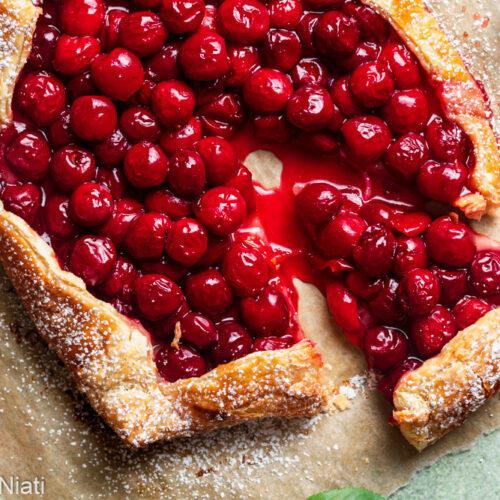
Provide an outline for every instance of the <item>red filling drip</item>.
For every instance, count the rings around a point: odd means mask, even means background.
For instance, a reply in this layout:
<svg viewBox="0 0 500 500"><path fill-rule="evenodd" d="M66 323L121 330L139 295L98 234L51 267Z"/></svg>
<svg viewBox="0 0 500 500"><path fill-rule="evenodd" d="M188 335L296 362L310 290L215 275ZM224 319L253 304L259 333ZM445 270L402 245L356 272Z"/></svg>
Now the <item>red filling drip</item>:
<svg viewBox="0 0 500 500"><path fill-rule="evenodd" d="M94 295L112 303L118 311L141 322L151 335L160 374L169 381L201 375L213 367L254 351L287 348L303 336L295 318L296 296L292 281L294 277L316 284L325 294L334 318L349 340L364 350L369 367L381 374L380 389L389 400L399 377L439 351L461 329L466 327L500 303L500 251L491 241L485 244L463 223L435 205L429 212L428 200L448 205L469 192L469 170L474 161L469 141L459 127L444 118L439 102L421 67L390 27L370 8L350 0L273 0L264 4L256 0L193 1L175 0L139 0L105 3L101 0L68 0L62 4L46 1L35 33L31 55L15 90L13 125L1 136L0 155L1 196L7 208L25 219L52 245L63 267L81 277ZM284 162L280 188L267 190L252 182L251 173L242 163L248 154L264 146Z"/></svg>

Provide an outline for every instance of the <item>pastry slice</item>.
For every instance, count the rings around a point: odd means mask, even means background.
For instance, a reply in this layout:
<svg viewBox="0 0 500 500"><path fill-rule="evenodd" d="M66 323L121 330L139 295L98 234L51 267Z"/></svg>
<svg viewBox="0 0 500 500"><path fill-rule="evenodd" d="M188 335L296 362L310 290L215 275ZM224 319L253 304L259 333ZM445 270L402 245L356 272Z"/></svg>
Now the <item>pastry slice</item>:
<svg viewBox="0 0 500 500"><path fill-rule="evenodd" d="M139 446L162 439L186 436L266 416L311 416L328 409L330 390L317 349L305 338L296 318L295 277L316 285L324 292L334 318L349 340L363 349L383 395L394 405L393 420L412 444L421 450L459 424L497 390L497 342L500 287L500 244L473 232L465 221L499 213L500 157L482 93L455 51L421 1L274 0L265 4L256 0L129 2L90 0L47 1L36 8L22 0L2 3L4 60L0 146L0 259L41 335L55 350L99 414L129 446ZM255 182L243 161L258 148L273 152L282 161L281 186L267 189Z"/></svg>

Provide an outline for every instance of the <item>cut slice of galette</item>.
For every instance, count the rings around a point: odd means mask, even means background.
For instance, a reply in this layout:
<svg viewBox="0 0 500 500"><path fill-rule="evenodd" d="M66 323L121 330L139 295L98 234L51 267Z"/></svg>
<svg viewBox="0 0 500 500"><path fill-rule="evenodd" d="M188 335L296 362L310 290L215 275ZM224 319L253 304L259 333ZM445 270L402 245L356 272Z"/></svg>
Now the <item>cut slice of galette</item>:
<svg viewBox="0 0 500 500"><path fill-rule="evenodd" d="M225 0L221 2L170 0L87 0L45 1L37 8L27 0L1 0L2 45L0 171L2 209L0 213L0 259L41 335L54 348L94 407L128 445L139 446L161 439L189 435L266 416L311 416L328 409L331 391L317 350L304 336L296 317L295 277L316 285L325 293L331 313L350 341L362 348L383 393L394 406L393 420L412 444L421 450L455 427L498 390L500 314L500 244L470 230L465 219L498 214L500 203L500 162L484 96L422 1L282 0ZM272 151L283 163L280 188L266 189L254 182L243 160L259 147Z"/></svg>

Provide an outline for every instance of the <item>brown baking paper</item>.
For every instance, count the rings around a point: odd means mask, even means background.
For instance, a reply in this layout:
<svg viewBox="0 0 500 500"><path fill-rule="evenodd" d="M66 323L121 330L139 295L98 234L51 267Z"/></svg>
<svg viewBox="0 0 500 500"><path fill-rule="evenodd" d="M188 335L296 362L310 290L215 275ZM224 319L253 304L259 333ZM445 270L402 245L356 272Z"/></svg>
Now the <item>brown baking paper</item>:
<svg viewBox="0 0 500 500"><path fill-rule="evenodd" d="M351 407L332 415L293 421L269 419L197 437L156 444L146 449L133 452L126 449L93 411L87 401L78 391L62 365L35 332L8 280L2 275L0 279L0 400L0 477L21 481L42 479L46 498L226 498L303 499L316 492L337 487L362 486L386 494L406 483L416 470L447 453L468 448L478 436L500 426L500 400L495 398L482 408L463 426L420 454L407 444L398 431L387 424L390 408L369 382L362 354L347 342L332 322L322 295L313 286L297 283L300 295L299 318L306 335L313 339L331 367L331 377L340 386L345 379L351 382L340 390L342 401ZM500 4L495 0L476 2L433 0L442 24L455 37L465 57L488 90L494 109L498 111L499 77L495 78L499 64ZM270 156L255 155L250 164L265 184L271 185L279 168ZM499 225L490 219L480 223L481 230L500 239ZM5 488L0 496L8 497Z"/></svg>

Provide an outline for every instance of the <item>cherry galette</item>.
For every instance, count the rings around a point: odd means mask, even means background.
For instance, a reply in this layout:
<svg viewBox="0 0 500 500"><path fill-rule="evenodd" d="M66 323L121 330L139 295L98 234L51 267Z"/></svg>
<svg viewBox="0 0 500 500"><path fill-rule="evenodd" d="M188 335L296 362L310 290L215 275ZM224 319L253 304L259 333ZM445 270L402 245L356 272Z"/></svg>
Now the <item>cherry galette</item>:
<svg viewBox="0 0 500 500"><path fill-rule="evenodd" d="M500 244L477 235L464 221L497 212L500 205L499 159L482 94L422 3L295 0L154 1L44 0L34 33L30 55L18 78L12 98L13 121L0 135L1 198L4 206L1 247L2 261L42 334L54 346L103 416L128 443L137 444L233 424L259 415L311 415L325 408L328 391L319 379L319 356L304 338L296 317L296 296L292 281L296 276L322 289L333 316L350 342L363 349L369 368L376 374L382 394L395 405L394 420L419 449L439 438L473 409L450 395L450 410L435 408L428 393L441 390L436 376L417 388L411 377L427 377L425 370L480 334L481 328L498 333L497 307L500 300ZM256 184L243 160L259 147L272 151L283 163L281 186L269 191ZM102 390L104 372L114 372L120 381ZM414 399L418 391L428 414L415 416ZM26 289L27 278L40 277L42 288ZM435 47L426 46L424 28L435 38ZM452 420L436 430L433 426L445 415ZM420 30L404 20L412 16L420 21ZM30 12L28 27L39 11L23 5ZM464 374L463 388L477 382ZM483 399L497 391L492 381ZM42 242L52 246L56 262ZM93 358L97 346L106 353Z"/></svg>

